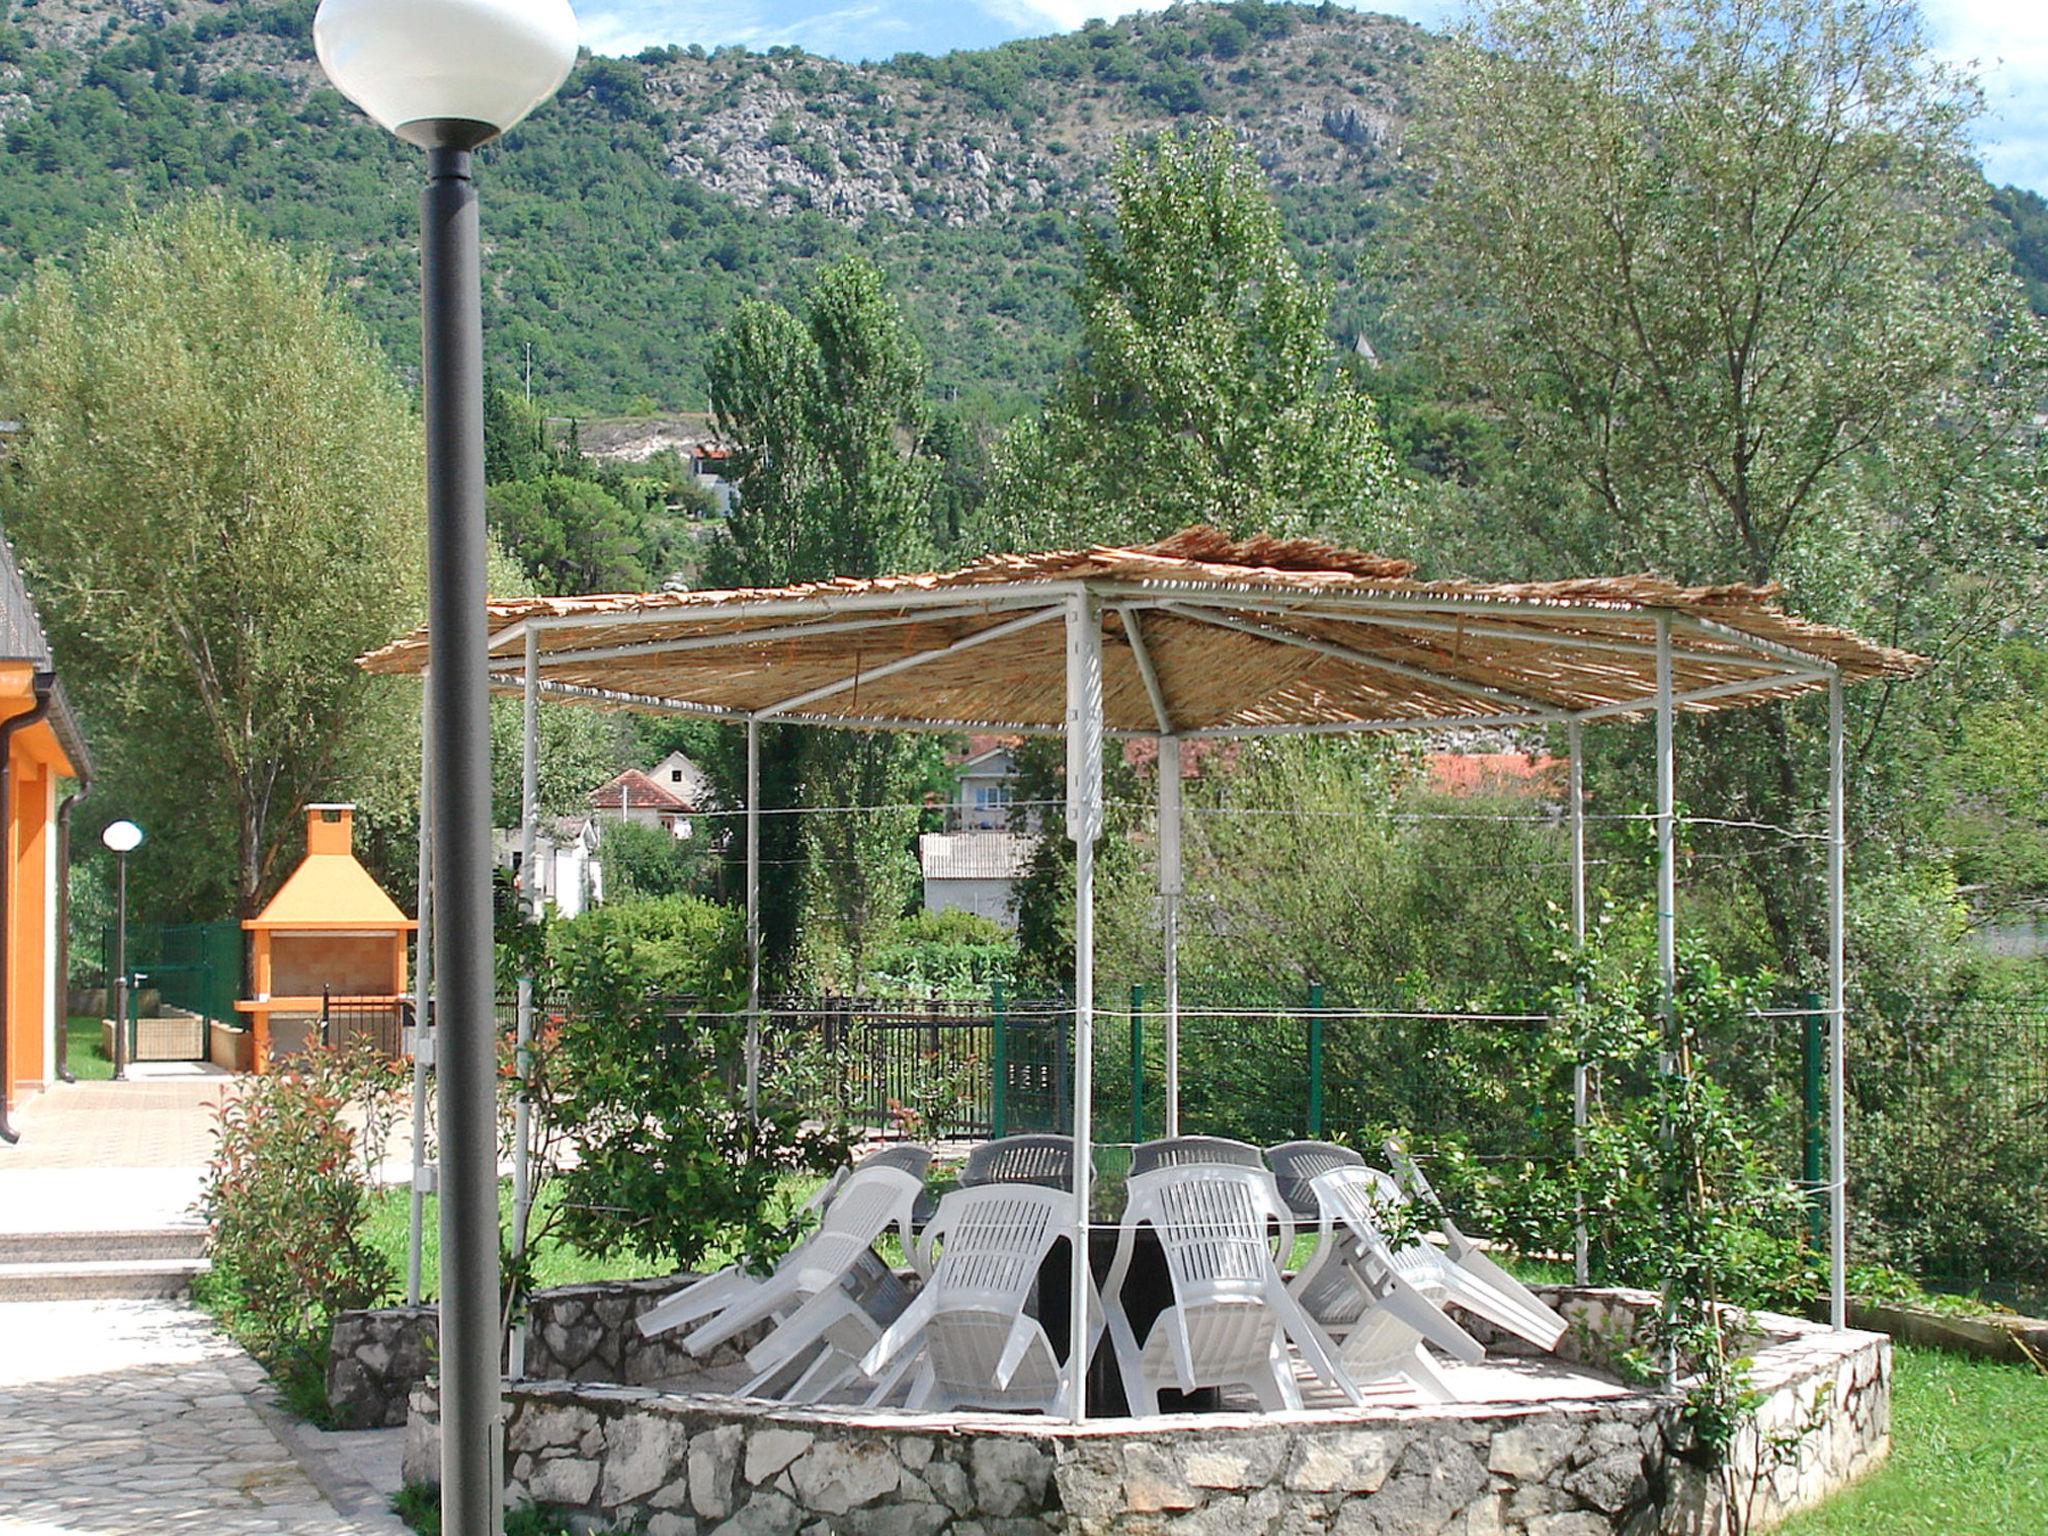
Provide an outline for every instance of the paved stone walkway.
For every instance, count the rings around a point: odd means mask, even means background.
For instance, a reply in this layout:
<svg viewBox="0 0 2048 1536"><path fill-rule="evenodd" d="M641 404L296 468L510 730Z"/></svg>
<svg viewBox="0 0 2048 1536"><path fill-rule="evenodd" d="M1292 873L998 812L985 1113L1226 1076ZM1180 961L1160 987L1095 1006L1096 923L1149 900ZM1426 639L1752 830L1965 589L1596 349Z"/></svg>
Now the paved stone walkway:
<svg viewBox="0 0 2048 1536"><path fill-rule="evenodd" d="M191 1532L198 1536L402 1536L406 1528L387 1509L388 1488L371 1487L377 1455L367 1436L324 1436L292 1422L273 1406L270 1382L258 1366L191 1307L166 1301L0 1303L0 1533L10 1536Z"/></svg>

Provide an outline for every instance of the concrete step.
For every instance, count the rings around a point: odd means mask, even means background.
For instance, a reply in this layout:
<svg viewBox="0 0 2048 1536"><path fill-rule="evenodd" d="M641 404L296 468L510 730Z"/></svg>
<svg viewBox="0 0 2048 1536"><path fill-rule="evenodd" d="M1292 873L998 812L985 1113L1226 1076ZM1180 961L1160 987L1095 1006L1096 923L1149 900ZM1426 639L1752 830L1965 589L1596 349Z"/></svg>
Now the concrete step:
<svg viewBox="0 0 2048 1536"><path fill-rule="evenodd" d="M99 1262L76 1260L42 1263L0 1263L0 1302L117 1299L179 1299L189 1295L194 1278L210 1267L206 1259L190 1257L113 1259Z"/></svg>
<svg viewBox="0 0 2048 1536"><path fill-rule="evenodd" d="M0 1266L17 1265L95 1263L149 1260L196 1260L204 1254L204 1228L186 1225L160 1228L96 1231L31 1232L0 1232Z"/></svg>

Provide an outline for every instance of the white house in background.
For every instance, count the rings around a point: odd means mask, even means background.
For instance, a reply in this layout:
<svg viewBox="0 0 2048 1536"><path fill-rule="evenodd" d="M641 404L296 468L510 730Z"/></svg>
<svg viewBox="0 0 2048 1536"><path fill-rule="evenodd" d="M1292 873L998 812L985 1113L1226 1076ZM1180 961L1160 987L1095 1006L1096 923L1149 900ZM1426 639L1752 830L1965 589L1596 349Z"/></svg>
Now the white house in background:
<svg viewBox="0 0 2048 1536"><path fill-rule="evenodd" d="M709 777L695 762L680 751L674 751L645 772L655 783L684 800L694 810L702 809L712 797Z"/></svg>
<svg viewBox="0 0 2048 1536"><path fill-rule="evenodd" d="M929 833L919 836L919 854L923 877L923 908L929 912L968 911L1010 926L1015 922L1013 899L1016 885L1027 870L1038 840L1037 834L984 830L953 833Z"/></svg>
<svg viewBox="0 0 2048 1536"><path fill-rule="evenodd" d="M628 769L588 795L594 821L628 821L665 830L681 841L692 835L696 803L641 769Z"/></svg>
<svg viewBox="0 0 2048 1536"><path fill-rule="evenodd" d="M1029 815L1024 829L1012 830L1011 816L1018 771L1015 759L1018 737L976 733L953 764L957 785L946 807L945 832L921 835L919 849L926 912L970 911L1009 925L1014 924L1013 899L1016 883L1028 866L1037 840L1035 815Z"/></svg>
<svg viewBox="0 0 2048 1536"><path fill-rule="evenodd" d="M547 819L536 829L535 854L531 874L523 867L520 830L499 828L493 832L495 862L513 872L523 896L535 896L553 908L557 916L571 918L604 901L602 862L597 857L600 828L595 818L586 816Z"/></svg>
<svg viewBox="0 0 2048 1536"><path fill-rule="evenodd" d="M1018 774L1015 753L1020 739L1011 736L978 734L969 737L966 751L954 764L956 790L948 807L947 826L948 832L1011 831L1011 810ZM1038 819L1034 811L1027 814L1025 831L1035 827Z"/></svg>

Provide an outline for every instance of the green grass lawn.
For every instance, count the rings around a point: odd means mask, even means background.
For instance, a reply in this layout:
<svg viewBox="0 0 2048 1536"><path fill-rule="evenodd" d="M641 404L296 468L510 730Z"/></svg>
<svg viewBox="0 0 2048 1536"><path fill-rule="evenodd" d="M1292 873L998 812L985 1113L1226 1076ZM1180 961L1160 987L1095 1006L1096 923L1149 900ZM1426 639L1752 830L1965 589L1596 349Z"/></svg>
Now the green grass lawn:
<svg viewBox="0 0 2048 1536"><path fill-rule="evenodd" d="M543 1236L534 1242L534 1289L588 1282L667 1275L676 1269L667 1259L649 1259L631 1251L600 1259ZM387 1255L402 1283L409 1261L409 1189L395 1186L372 1195L365 1236L369 1244ZM438 1296L438 1199L429 1194L423 1208L422 1296L426 1300ZM786 1180L779 1197L792 1210L812 1193L820 1180L803 1175ZM698 1273L709 1273L734 1261L736 1253L713 1249L691 1266ZM544 1189L533 1216L533 1230L540 1231L557 1194ZM511 1216L511 1185L506 1180L499 1185L500 1217L508 1232ZM893 1265L906 1263L892 1235L881 1242L879 1252Z"/></svg>
<svg viewBox="0 0 2048 1536"><path fill-rule="evenodd" d="M567 1245L542 1239L534 1245L535 1288L668 1273L671 1266L630 1253L599 1259ZM410 1190L395 1186L373 1196L365 1232L366 1242L387 1255L402 1283L408 1268ZM425 1197L423 1216L422 1296L430 1300L438 1296L438 1199L432 1193ZM509 1230L512 1187L508 1182L500 1184L500 1213ZM544 1221L552 1196L544 1190L535 1215L536 1228Z"/></svg>
<svg viewBox="0 0 2048 1536"><path fill-rule="evenodd" d="M98 1017L70 1016L67 1020L67 1064L74 1077L81 1081L112 1080L113 1062L102 1050L102 1022Z"/></svg>
<svg viewBox="0 0 2048 1536"><path fill-rule="evenodd" d="M2033 1368L1997 1364L1945 1352L1901 1346L1895 1350L1892 1454L1881 1469L1821 1507L1778 1527L1783 1536L2038 1536L2048 1529L2048 1377Z"/></svg>

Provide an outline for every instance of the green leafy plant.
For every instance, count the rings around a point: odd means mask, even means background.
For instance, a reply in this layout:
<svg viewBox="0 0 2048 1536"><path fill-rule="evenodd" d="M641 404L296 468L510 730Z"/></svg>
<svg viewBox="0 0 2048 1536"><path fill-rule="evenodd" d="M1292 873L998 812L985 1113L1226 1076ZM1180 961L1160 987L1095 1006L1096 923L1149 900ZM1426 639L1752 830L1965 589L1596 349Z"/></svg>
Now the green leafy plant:
<svg viewBox="0 0 2048 1536"><path fill-rule="evenodd" d="M550 933L541 988L555 1005L534 1057L535 1092L555 1133L577 1146L577 1161L559 1172L561 1235L598 1258L627 1248L686 1267L712 1249L771 1254L786 1240L787 1175L835 1166L846 1154L846 1137L838 1121L798 1092L802 1079L767 1065L762 1074L759 1120L748 1117L744 1099L744 976L737 914L687 897L594 911Z"/></svg>
<svg viewBox="0 0 2048 1536"><path fill-rule="evenodd" d="M232 1332L281 1381L291 1406L310 1417L323 1417L325 1360L333 1319L344 1310L381 1305L395 1292L395 1277L389 1261L363 1239L372 1175L364 1157L377 1142L357 1136L343 1114L352 1106L378 1117L395 1094L394 1066L365 1047L343 1052L316 1047L281 1070L253 1079L220 1107L215 1148L198 1208L206 1223L211 1272L201 1299L217 1311Z"/></svg>
<svg viewBox="0 0 2048 1536"><path fill-rule="evenodd" d="M1794 1456L1806 1432L1797 1433L1789 1450L1755 1422L1761 1396L1752 1385L1745 1348L1749 1305L1810 1293L1818 1282L1804 1244L1805 1196L1773 1163L1742 1100L1717 1078L1718 1058L1737 1049L1752 1026L1760 982L1732 979L1705 955L1682 949L1669 997L1641 956L1605 945L1604 922L1586 947L1560 949L1566 979L1555 995L1555 1007L1589 1066L1589 1113L1580 1155L1570 1159L1566 1186L1585 1215L1589 1246L1608 1278L1658 1289L1664 1301L1630 1360L1636 1372L1680 1385L1691 1443L1682 1453L1722 1480L1730 1517L1741 1528L1752 1497L1739 1486L1741 1466ZM1749 1456L1736 1454L1746 1435Z"/></svg>
<svg viewBox="0 0 2048 1536"><path fill-rule="evenodd" d="M891 924L869 954L866 995L930 997L963 1000L985 1000L993 984L1011 982L1020 960L1016 938L991 918L962 911L912 913Z"/></svg>

